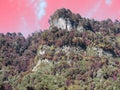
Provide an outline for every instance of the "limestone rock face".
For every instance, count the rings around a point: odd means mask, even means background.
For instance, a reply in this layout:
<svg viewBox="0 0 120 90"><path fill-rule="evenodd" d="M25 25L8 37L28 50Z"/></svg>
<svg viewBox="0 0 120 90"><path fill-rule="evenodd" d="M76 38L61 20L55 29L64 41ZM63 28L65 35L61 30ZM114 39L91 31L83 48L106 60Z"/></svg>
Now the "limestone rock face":
<svg viewBox="0 0 120 90"><path fill-rule="evenodd" d="M77 31L81 32L85 31L84 27L83 26L79 26L78 24L77 29Z"/></svg>
<svg viewBox="0 0 120 90"><path fill-rule="evenodd" d="M62 8L64 9L60 9L55 12L51 17L49 21L50 26L55 27L62 29L66 29L66 30L70 31L74 29L77 29L78 23L79 25L79 19L82 18L78 15L74 14L69 10Z"/></svg>
<svg viewBox="0 0 120 90"><path fill-rule="evenodd" d="M70 18L64 19L66 18L58 18L60 19L55 19L50 21L50 25L53 26L57 27L58 28L65 29L69 31L70 31L75 28L73 27L70 20L68 19Z"/></svg>
<svg viewBox="0 0 120 90"><path fill-rule="evenodd" d="M50 21L50 25L53 26L55 26L62 29L66 29L66 23L65 19L61 18L57 19L55 19Z"/></svg>

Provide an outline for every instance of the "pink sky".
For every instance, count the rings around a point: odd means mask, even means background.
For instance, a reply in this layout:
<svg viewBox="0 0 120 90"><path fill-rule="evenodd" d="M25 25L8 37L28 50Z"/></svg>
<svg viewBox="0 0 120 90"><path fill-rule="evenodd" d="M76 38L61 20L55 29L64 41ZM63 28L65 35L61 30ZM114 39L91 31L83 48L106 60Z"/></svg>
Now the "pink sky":
<svg viewBox="0 0 120 90"><path fill-rule="evenodd" d="M110 18L113 20L117 19L120 20L120 9L119 11L120 5L119 6L120 1L118 0L0 0L0 33L13 32L21 32L26 36L31 33L40 29L47 29L49 25L48 22L48 18L49 20L50 15L52 15L55 10L61 8L67 8L74 12L75 13L79 13L81 16L89 18L94 18L98 20L102 20L105 19Z"/></svg>

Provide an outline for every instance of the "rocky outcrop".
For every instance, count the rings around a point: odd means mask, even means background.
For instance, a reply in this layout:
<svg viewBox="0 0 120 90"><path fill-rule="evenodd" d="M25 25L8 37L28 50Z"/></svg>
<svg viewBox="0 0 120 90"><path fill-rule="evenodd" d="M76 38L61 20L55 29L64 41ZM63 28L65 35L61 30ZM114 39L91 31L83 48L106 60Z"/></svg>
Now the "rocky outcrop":
<svg viewBox="0 0 120 90"><path fill-rule="evenodd" d="M70 31L74 29L80 30L84 28L79 28L79 24L81 17L79 14L74 14L68 9L63 9L65 8L61 9L60 9L55 12L51 17L49 21L50 26L55 27L62 29L66 29L66 30Z"/></svg>
<svg viewBox="0 0 120 90"><path fill-rule="evenodd" d="M65 29L69 30L69 31L73 29L72 25L69 19L61 18L57 19L55 19L50 21L50 25L52 26L56 26L58 28Z"/></svg>

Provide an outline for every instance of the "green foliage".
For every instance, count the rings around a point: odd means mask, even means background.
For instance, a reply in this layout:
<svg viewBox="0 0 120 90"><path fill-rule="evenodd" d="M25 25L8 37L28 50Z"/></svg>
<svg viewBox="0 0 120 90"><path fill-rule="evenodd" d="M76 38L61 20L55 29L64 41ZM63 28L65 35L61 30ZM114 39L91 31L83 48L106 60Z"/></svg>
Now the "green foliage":
<svg viewBox="0 0 120 90"><path fill-rule="evenodd" d="M73 27L71 31L61 29L56 26L56 27L52 24L48 30L33 33L26 38L20 33L17 34L15 33L0 34L0 90L119 90L120 88L120 35L120 22L118 21L112 22L110 19L102 21L97 21L84 18L77 14L73 14L69 9L60 9L55 12L53 16L51 16L51 20L62 18L66 20L69 20L72 26Z"/></svg>

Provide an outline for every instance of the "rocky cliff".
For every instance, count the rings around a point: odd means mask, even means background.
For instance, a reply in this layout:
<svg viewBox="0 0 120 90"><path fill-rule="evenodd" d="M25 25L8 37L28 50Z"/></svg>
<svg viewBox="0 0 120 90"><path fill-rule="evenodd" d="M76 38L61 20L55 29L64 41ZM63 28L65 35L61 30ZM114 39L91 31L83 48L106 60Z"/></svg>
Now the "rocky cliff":
<svg viewBox="0 0 120 90"><path fill-rule="evenodd" d="M66 29L66 30L70 31L74 29L80 30L82 26L81 24L80 26L81 22L80 22L82 18L81 17L79 14L74 14L68 9L62 8L64 9L60 9L55 12L51 17L49 21L49 22L51 26L55 26L62 29Z"/></svg>

